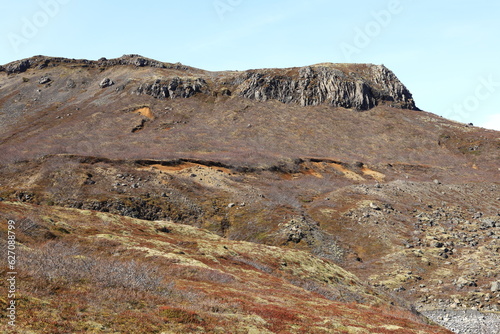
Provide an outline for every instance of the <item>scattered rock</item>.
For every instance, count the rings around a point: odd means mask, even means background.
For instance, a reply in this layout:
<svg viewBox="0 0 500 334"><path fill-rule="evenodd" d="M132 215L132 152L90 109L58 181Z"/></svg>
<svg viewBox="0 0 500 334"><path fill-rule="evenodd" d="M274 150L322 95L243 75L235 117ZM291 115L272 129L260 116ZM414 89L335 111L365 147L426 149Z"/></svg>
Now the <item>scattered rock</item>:
<svg viewBox="0 0 500 334"><path fill-rule="evenodd" d="M493 313L482 313L473 309L459 311L448 309L442 310L435 310L422 312L425 316L448 329L455 333L468 334L475 334L479 333L486 334L496 334L500 332L500 315ZM456 307L456 304L451 304L450 308Z"/></svg>
<svg viewBox="0 0 500 334"><path fill-rule="evenodd" d="M222 96L231 96L231 91L227 88L223 88L220 93L221 93Z"/></svg>
<svg viewBox="0 0 500 334"><path fill-rule="evenodd" d="M493 228L497 227L498 222L496 219L492 218L482 218L481 220L480 218L481 225L481 229L486 229Z"/></svg>
<svg viewBox="0 0 500 334"><path fill-rule="evenodd" d="M477 212L473 215L473 219L478 219L482 217L483 215L483 213L481 212Z"/></svg>
<svg viewBox="0 0 500 334"><path fill-rule="evenodd" d="M102 80L99 85L101 87L99 88L104 88L114 85L114 83L110 78L106 78Z"/></svg>
<svg viewBox="0 0 500 334"><path fill-rule="evenodd" d="M441 248L445 245L442 242L438 241L432 241L430 245L431 247L436 248Z"/></svg>
<svg viewBox="0 0 500 334"><path fill-rule="evenodd" d="M46 84L50 82L51 82L51 81L50 77L45 76L39 79L39 84Z"/></svg>
<svg viewBox="0 0 500 334"><path fill-rule="evenodd" d="M454 283L458 288L462 289L462 288L467 286L472 287L476 287L477 285L476 281L471 279L466 278L462 276L457 279L456 279Z"/></svg>
<svg viewBox="0 0 500 334"><path fill-rule="evenodd" d="M500 281L494 281L496 282L492 282L491 287L491 292L499 292L500 290Z"/></svg>
<svg viewBox="0 0 500 334"><path fill-rule="evenodd" d="M76 87L76 84L74 80L70 79L68 80L67 80L66 84L66 88L68 89L72 89Z"/></svg>

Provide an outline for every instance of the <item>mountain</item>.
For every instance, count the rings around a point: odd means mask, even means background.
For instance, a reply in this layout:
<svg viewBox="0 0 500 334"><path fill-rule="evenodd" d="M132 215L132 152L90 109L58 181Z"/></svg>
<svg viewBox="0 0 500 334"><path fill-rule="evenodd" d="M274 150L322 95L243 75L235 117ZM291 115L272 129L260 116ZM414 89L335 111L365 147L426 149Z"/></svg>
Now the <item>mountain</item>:
<svg viewBox="0 0 500 334"><path fill-rule="evenodd" d="M436 333L448 331L428 324L427 315L448 328L456 328L451 319L457 312L474 308L483 311L494 334L500 305L499 266L500 231L499 132L454 122L418 109L409 90L384 66L365 64L320 64L297 68L212 72L179 64L164 63L133 54L119 58L94 61L38 56L0 66L0 176L1 216L19 223L18 236L24 258L37 259L54 249L63 254L53 276L46 273L36 260L22 264L23 305L19 312L19 324L34 331L126 331L141 322L145 332L228 332L321 333L325 332ZM87 261L110 282L95 281L90 272L76 275L73 270ZM134 285L109 272L109 267L125 276L143 271L151 273ZM26 315L28 308L41 311L33 319ZM95 296L99 288L106 292L106 298ZM116 300L115 294L128 296L124 301ZM150 280L155 288L143 287Z"/></svg>

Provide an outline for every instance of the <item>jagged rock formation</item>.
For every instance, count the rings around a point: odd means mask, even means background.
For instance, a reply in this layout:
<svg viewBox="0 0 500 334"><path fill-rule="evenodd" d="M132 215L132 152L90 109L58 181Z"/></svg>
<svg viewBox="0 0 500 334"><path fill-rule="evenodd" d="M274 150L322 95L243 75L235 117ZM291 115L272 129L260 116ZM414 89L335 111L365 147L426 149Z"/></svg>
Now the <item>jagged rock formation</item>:
<svg viewBox="0 0 500 334"><path fill-rule="evenodd" d="M197 93L206 92L208 89L207 85L204 79L200 78L195 79L174 77L166 80L155 80L154 82L141 84L136 91L137 94L146 94L160 99L169 98L187 98L191 97Z"/></svg>
<svg viewBox="0 0 500 334"><path fill-rule="evenodd" d="M238 87L241 92L241 96L259 101L278 100L284 103L297 103L303 106L316 105L326 103L332 106L365 110L373 108L381 101L395 101L401 108L410 109L417 109L410 93L406 88L396 77L393 73L383 66L369 65L360 65L361 73L351 72L347 74L337 68L338 65L329 64L304 67L300 68L297 75L276 74L276 71L252 71L248 72L246 80Z"/></svg>

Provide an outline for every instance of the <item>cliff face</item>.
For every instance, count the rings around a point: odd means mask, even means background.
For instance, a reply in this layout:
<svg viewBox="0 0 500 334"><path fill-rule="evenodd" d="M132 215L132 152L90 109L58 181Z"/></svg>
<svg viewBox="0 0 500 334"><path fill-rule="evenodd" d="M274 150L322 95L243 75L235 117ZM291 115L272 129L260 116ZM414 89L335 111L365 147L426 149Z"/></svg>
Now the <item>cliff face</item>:
<svg viewBox="0 0 500 334"><path fill-rule="evenodd" d="M39 56L8 64L0 68L0 72L10 74L21 73L31 69L42 69L60 66L79 66L104 70L118 66L129 66L135 68L149 67L163 71L153 78L145 79L137 86L132 89L132 93L149 95L159 99L174 98L188 98L200 93L216 96L220 91L222 95L230 95L234 93L238 96L258 101L277 100L284 103L291 103L307 106L326 104L335 107L351 108L357 110L368 110L382 103L388 103L398 108L417 110L411 94L392 72L382 65L360 64L321 64L298 68L253 70L241 72L209 72L196 69L180 64L163 63L136 55L127 55L120 58L110 60L103 58L97 61L65 59Z"/></svg>
<svg viewBox="0 0 500 334"><path fill-rule="evenodd" d="M273 71L252 71L248 72L246 80L238 87L242 96L260 101L273 100L278 100L284 103L297 103L303 106L326 104L336 107L353 108L359 110L369 110L383 101L392 102L399 107L407 109L417 109L410 93L392 72L383 66L369 65L352 65L356 70L344 65L326 64L299 68L296 75L288 75Z"/></svg>

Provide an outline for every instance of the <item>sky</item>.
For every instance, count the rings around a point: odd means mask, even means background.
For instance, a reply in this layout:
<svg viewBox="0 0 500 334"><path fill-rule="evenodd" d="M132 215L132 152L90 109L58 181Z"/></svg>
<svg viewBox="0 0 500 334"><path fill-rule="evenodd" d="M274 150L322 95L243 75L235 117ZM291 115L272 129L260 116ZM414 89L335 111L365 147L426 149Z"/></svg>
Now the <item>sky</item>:
<svg viewBox="0 0 500 334"><path fill-rule="evenodd" d="M164 1L31 0L0 2L0 64L38 55L85 59L113 58L128 54L136 54L166 62L177 62L208 70L242 70L259 68L294 67L326 62L341 63L366 63L383 64L394 72L412 93L419 108L447 118L500 131L500 2L488 0L354 0L350 1L304 0L214 0Z"/></svg>

